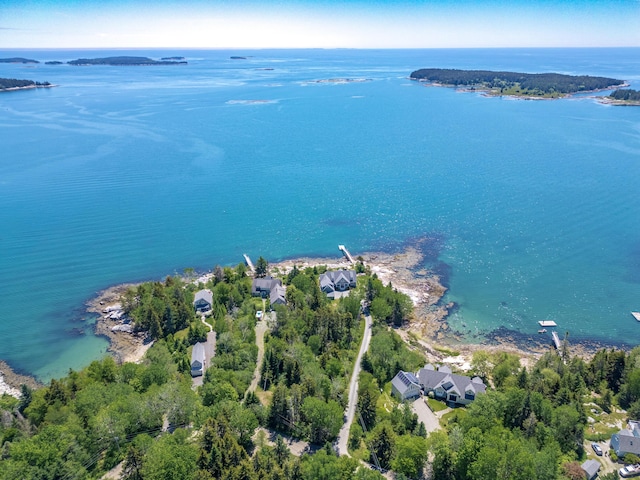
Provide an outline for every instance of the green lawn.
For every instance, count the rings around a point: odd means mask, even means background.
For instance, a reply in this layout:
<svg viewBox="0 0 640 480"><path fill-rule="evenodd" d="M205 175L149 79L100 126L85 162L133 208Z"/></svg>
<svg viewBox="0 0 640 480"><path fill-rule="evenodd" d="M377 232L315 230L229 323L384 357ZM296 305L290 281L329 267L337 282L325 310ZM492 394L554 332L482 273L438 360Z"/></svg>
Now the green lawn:
<svg viewBox="0 0 640 480"><path fill-rule="evenodd" d="M444 410L449 407L442 401L429 397L427 397L427 403L430 408L433 412L436 412Z"/></svg>

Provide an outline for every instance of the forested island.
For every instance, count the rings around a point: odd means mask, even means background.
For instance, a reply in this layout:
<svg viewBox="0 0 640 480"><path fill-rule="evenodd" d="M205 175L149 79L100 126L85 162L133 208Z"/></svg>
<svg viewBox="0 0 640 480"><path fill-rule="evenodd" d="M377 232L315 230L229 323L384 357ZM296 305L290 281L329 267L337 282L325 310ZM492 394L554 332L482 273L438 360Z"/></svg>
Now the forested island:
<svg viewBox="0 0 640 480"><path fill-rule="evenodd" d="M431 68L417 70L411 73L410 79L428 82L437 85L458 87L462 86L469 90L476 90L485 91L492 95L502 95L537 98L557 98L581 92L589 92L618 87L624 85L624 81L617 79L584 75L578 76L553 73L538 73L534 74L478 70L467 70Z"/></svg>
<svg viewBox="0 0 640 480"><path fill-rule="evenodd" d="M18 79L0 78L0 91L8 91L24 89L39 88L44 88L53 86L48 82L38 82L31 80Z"/></svg>
<svg viewBox="0 0 640 480"><path fill-rule="evenodd" d="M601 480L616 480L619 466L640 461L633 453L619 459L604 443L628 420L640 418L640 347L629 352L601 349L589 360L571 355L568 345L542 354L535 363L523 364L517 354L477 349L466 374L478 376L490 387L467 407L451 408L434 398L417 398L439 414L439 425L426 428L408 402L399 402L391 393L391 380L398 370L414 372L437 354L441 361L459 355L456 351L428 346L416 337L401 338L402 328L412 317L412 301L389 282L385 285L361 259L356 263L357 287L347 296L332 301L320 290L319 276L327 270L326 264L281 270L260 257L256 264L256 276L266 279L270 272L286 286L286 304L269 306L269 299L251 296L252 278L245 265L215 268L210 276L172 277L131 287L120 301L135 331L155 341L141 362L118 365L111 356L36 390L23 386L21 399L0 396L0 479L98 478L120 463L119 478L131 480L195 479L256 480L384 480L380 470L392 469L397 480L428 478L439 480L584 480L581 462L588 458L602 462ZM350 374L365 330L364 314L373 316L372 336L358 380L357 415L348 436L349 455L336 455L333 443L342 425ZM206 338L209 327L217 333L216 353L200 387L192 388L189 359L193 344ZM204 324L193 310L195 292L209 288L212 306ZM599 442L607 451L606 457L596 457L588 443ZM257 368L262 345L262 367Z"/></svg>
<svg viewBox="0 0 640 480"><path fill-rule="evenodd" d="M99 65L124 66L136 66L159 65L183 65L188 63L185 61L154 60L147 57L129 56L118 56L116 57L92 58L93 59L81 58L67 62L68 64L76 66Z"/></svg>
<svg viewBox="0 0 640 480"><path fill-rule="evenodd" d="M47 61L46 60L45 65L60 65L64 64L64 62L60 61Z"/></svg>
<svg viewBox="0 0 640 480"><path fill-rule="evenodd" d="M31 59L29 59L21 57L12 57L10 58L0 58L0 63L11 63L32 64L36 64L40 63L39 61Z"/></svg>
<svg viewBox="0 0 640 480"><path fill-rule="evenodd" d="M603 103L606 103L614 105L627 105L640 106L640 91L635 90L631 89L618 89L610 94L610 95L602 99Z"/></svg>

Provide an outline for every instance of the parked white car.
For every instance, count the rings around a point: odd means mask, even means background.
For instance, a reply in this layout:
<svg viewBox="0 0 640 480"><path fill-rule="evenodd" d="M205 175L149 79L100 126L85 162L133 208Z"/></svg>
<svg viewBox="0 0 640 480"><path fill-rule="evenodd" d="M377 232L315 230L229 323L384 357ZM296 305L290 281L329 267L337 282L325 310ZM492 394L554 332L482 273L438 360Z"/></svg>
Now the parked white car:
<svg viewBox="0 0 640 480"><path fill-rule="evenodd" d="M624 478L633 477L639 475L640 475L640 464L635 464L637 465L628 465L619 469L619 475Z"/></svg>

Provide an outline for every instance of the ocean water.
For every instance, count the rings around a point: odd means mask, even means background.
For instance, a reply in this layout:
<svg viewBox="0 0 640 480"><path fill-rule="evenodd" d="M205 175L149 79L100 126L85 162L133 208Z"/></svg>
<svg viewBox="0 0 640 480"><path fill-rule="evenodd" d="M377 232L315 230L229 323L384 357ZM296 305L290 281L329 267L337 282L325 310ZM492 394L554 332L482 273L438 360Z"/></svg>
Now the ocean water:
<svg viewBox="0 0 640 480"><path fill-rule="evenodd" d="M242 253L274 260L305 255L338 256L337 244L345 243L353 253L395 249L425 237L426 267L437 271L450 289L444 301L457 302L449 325L473 342L500 326L522 334L535 334L540 319L553 319L575 339L630 346L640 342L640 326L629 313L640 308L640 108L604 106L586 95L555 101L523 101L429 87L407 80L410 72L423 66L601 75L624 79L640 89L640 49L471 49L467 50L352 50L0 51L0 57L21 56L46 61L117 55L186 56L188 66L132 67L0 64L0 76L54 82L56 88L0 94L0 357L17 369L45 380L83 366L105 354L106 342L92 335L93 318L84 312L84 303L98 291L116 283L155 279L192 267L199 271L242 262ZM350 83L316 83L331 78L367 79ZM247 60L230 60L231 55L247 56Z"/></svg>

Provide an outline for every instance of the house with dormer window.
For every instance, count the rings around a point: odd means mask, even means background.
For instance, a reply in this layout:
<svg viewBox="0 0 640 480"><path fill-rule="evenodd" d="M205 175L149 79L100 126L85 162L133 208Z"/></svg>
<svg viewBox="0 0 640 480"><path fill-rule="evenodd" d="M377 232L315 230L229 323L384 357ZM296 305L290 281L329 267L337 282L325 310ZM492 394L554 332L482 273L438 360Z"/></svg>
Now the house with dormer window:
<svg viewBox="0 0 640 480"><path fill-rule="evenodd" d="M486 391L486 386L482 380L478 377L470 377L452 373L451 369L447 366L441 366L437 368L430 364L428 364L418 371L417 377L425 395L432 394L434 398L442 400L454 406L461 405L466 405L475 400L476 396Z"/></svg>
<svg viewBox="0 0 640 480"><path fill-rule="evenodd" d="M331 298L334 298L336 292L344 292L356 287L356 274L355 270L344 270L340 270L332 271L328 271L320 275L319 280L321 290Z"/></svg>

